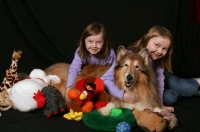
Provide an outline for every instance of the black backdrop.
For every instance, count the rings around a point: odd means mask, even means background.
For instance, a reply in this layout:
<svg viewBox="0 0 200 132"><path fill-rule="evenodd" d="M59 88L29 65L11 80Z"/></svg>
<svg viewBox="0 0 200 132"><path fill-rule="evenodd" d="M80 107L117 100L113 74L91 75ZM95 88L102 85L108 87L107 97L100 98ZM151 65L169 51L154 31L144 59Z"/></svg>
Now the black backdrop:
<svg viewBox="0 0 200 132"><path fill-rule="evenodd" d="M79 37L88 24L94 22L98 22L104 24L107 30L110 39L115 49L120 45L127 46L138 39L151 27L155 25L160 25L166 27L172 32L174 39L174 51L172 60L174 73L179 76L184 78L195 77L200 77L200 23L190 23L190 0L129 0L126 1L122 0L39 0L0 0L0 59L0 79L2 80L5 75L5 70L9 67L11 60L11 56L14 49L23 51L22 57L19 61L19 65L18 72L23 72L28 73L35 68L39 68L43 69L56 62L65 62L70 63L72 61ZM22 113L14 110L10 110L7 112L3 112L2 117L0 117L0 127L1 131L15 131L19 130L26 131L63 131L63 129L67 131L92 131L81 123L75 123L72 121L67 121L60 117L56 118L46 119L42 115L42 111L34 111L30 113ZM200 98L196 97L193 97L189 99L182 99L175 104L175 114L179 120L179 126L174 130L177 132L190 131L194 132L199 131L199 127L200 109L199 104Z"/></svg>
<svg viewBox="0 0 200 132"><path fill-rule="evenodd" d="M110 39L115 49L120 45L127 46L138 39L151 27L155 25L160 25L166 27L172 32L174 39L173 68L175 74L182 77L195 77L200 76L200 51L197 49L200 48L200 25L196 23L189 23L190 11L190 0L150 0L136 0L132 1L114 0L84 0L86 1L75 0L0 0L0 14L1 18L0 23L0 45L1 50L0 55L1 64L0 71L0 79L3 79L6 70L10 64L13 49L19 50L23 51L22 57L19 62L19 72L24 72L28 73L35 68L45 68L54 63L59 62L65 62L70 63L72 61L79 37L88 24L94 22L98 22L104 24L107 30Z"/></svg>

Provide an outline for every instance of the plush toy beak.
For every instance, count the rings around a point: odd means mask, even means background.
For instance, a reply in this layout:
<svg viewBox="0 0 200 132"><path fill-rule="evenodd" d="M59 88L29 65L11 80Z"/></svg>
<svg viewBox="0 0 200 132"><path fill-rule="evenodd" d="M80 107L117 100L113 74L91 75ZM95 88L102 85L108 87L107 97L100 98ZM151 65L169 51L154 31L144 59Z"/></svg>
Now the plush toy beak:
<svg viewBox="0 0 200 132"><path fill-rule="evenodd" d="M87 92L85 91L84 90L82 94L81 92L80 98L79 96L80 100L83 100L87 98Z"/></svg>

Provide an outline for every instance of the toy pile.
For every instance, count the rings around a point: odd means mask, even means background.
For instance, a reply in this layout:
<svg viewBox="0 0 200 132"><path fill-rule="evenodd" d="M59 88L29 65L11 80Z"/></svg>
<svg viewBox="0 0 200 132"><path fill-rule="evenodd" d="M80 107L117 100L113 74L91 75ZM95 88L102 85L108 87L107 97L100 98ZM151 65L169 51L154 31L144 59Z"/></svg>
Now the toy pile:
<svg viewBox="0 0 200 132"><path fill-rule="evenodd" d="M167 111L162 111L159 113L155 113L148 109L141 111L134 109L133 111L129 109L123 108L113 108L109 116L104 116L99 113L98 109L104 106L108 103L109 99L108 95L104 89L104 85L103 81L99 78L92 76L86 76L85 78L78 80L74 88L73 88L68 92L68 96L71 100L68 107L69 113L64 114L63 117L68 120L78 121L82 120L85 125L91 128L102 131L108 131L131 132L131 128L137 125L141 127L145 131L150 131L163 132L168 126L168 129L172 129L177 126L177 120L174 114ZM56 75L47 75L43 70L39 69L35 69L31 71L27 78L19 81L17 70L17 63L20 57L21 57L22 51L17 51L13 50L12 62L9 69L6 71L6 75L0 87L0 110L3 111L13 108L18 110L22 112L28 112L34 110L38 108L42 108L44 116L48 118L58 114L65 111L66 107L65 102L61 93L56 87L50 85L50 81L52 81L56 84L60 83L61 79Z"/></svg>
<svg viewBox="0 0 200 132"><path fill-rule="evenodd" d="M50 80L53 80L55 82L60 82L60 78L55 75L49 75L47 76L43 70L39 69L34 69L34 71L33 69L29 75L29 78L22 80L13 85L13 87L8 91L9 93L10 98L13 104L13 108L18 110L22 112L26 112L37 109L38 107L37 103L33 97L35 92L36 93L37 93L39 89L41 91L43 87L47 86L50 82Z"/></svg>

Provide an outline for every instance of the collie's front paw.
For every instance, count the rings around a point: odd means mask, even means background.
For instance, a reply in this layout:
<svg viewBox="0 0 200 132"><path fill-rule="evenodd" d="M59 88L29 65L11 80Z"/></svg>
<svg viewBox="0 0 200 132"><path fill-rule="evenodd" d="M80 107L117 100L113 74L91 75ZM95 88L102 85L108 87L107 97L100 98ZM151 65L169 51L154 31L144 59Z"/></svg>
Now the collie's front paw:
<svg viewBox="0 0 200 132"><path fill-rule="evenodd" d="M135 106L135 104L129 103L128 103L123 107L131 110L133 110Z"/></svg>
<svg viewBox="0 0 200 132"><path fill-rule="evenodd" d="M115 107L115 105L111 102L110 102L104 107L103 107L98 110L100 114L105 115L103 116L108 116L110 113L113 107L114 109Z"/></svg>
<svg viewBox="0 0 200 132"><path fill-rule="evenodd" d="M110 114L110 110L105 107L103 107L99 109L98 110L101 115L108 116Z"/></svg>

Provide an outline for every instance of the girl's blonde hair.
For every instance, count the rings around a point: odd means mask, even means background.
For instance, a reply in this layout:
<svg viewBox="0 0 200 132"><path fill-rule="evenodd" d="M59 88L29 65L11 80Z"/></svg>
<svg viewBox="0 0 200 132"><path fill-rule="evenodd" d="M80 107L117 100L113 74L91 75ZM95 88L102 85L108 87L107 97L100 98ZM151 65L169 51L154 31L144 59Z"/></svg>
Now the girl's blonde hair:
<svg viewBox="0 0 200 132"><path fill-rule="evenodd" d="M79 41L79 48L80 48L78 52L81 58L84 59L89 53L86 48L85 43L85 39L90 36L98 35L98 34L102 33L104 42L102 50L100 52L99 57L102 58L106 58L104 57L108 56L109 52L112 47L112 46L108 38L105 27L101 24L95 22L90 24L89 24L83 32Z"/></svg>
<svg viewBox="0 0 200 132"><path fill-rule="evenodd" d="M127 49L133 52L137 52L141 50L142 48L146 48L148 43L149 42L151 38L156 37L165 37L169 38L169 39L171 43L171 44L165 56L157 60L156 59L156 64L162 67L163 68L167 69L170 72L172 72L171 60L172 50L172 45L173 41L172 39L172 35L169 30L161 26L153 26L155 27L150 28L148 32L137 41L129 46Z"/></svg>

